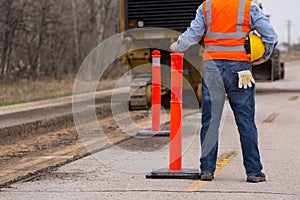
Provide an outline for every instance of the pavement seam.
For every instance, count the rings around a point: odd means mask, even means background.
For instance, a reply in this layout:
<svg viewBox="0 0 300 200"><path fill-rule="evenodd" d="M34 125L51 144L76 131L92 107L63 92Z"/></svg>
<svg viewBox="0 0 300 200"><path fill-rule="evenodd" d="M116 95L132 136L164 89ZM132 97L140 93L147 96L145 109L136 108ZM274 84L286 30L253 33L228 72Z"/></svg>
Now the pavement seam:
<svg viewBox="0 0 300 200"><path fill-rule="evenodd" d="M272 113L267 119L262 122L263 126L268 127L269 126L279 117L279 113Z"/></svg>
<svg viewBox="0 0 300 200"><path fill-rule="evenodd" d="M294 96L290 98L289 97L289 102L293 102L292 103L298 100L299 98L299 96Z"/></svg>

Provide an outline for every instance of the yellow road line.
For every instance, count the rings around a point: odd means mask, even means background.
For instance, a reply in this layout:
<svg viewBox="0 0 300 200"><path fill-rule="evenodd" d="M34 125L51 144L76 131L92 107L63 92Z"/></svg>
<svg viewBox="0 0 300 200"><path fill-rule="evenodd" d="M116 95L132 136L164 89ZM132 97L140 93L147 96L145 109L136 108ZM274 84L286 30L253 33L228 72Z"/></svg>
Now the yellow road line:
<svg viewBox="0 0 300 200"><path fill-rule="evenodd" d="M216 174L230 162L237 154L237 152L228 152L230 153L223 154L219 159L216 164L216 168L215 173ZM195 180L197 181L194 181L184 190L190 192L198 191L206 182L207 181Z"/></svg>
<svg viewBox="0 0 300 200"><path fill-rule="evenodd" d="M272 113L267 119L262 122L264 126L268 126L267 127L271 125L279 116L279 114L277 113Z"/></svg>
<svg viewBox="0 0 300 200"><path fill-rule="evenodd" d="M290 102L294 102L299 99L299 96L294 96L290 98L289 101Z"/></svg>

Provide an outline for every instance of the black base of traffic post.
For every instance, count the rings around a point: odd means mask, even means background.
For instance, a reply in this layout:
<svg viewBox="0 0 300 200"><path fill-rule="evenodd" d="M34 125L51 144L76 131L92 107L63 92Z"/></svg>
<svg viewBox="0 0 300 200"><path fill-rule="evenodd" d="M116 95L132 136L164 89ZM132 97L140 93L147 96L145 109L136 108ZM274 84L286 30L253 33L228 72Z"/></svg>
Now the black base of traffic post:
<svg viewBox="0 0 300 200"><path fill-rule="evenodd" d="M185 168L180 171L171 171L168 169L161 169L152 171L150 174L146 175L146 178L149 179L191 179L195 180L199 179L199 170L195 169L189 169Z"/></svg>
<svg viewBox="0 0 300 200"><path fill-rule="evenodd" d="M154 132L145 130L143 131L139 131L136 136L141 137L169 137L170 135L170 131L164 131Z"/></svg>

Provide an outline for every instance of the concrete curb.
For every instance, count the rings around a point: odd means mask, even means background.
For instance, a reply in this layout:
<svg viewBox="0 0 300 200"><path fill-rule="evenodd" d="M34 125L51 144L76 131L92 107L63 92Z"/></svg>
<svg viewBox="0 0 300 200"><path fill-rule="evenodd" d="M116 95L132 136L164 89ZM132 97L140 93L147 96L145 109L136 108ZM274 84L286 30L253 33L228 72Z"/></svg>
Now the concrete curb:
<svg viewBox="0 0 300 200"><path fill-rule="evenodd" d="M70 112L65 114L50 118L47 118L47 115L45 115L45 118L30 122L26 123L20 123L20 124L7 127L0 128L0 145L4 145L11 144L15 142L26 138L44 134L58 130L68 128L74 126L74 120L72 110ZM98 118L102 118L107 117L111 115L111 105L108 103L102 104L96 107L96 113ZM83 116L89 114L89 112L83 111L79 114Z"/></svg>

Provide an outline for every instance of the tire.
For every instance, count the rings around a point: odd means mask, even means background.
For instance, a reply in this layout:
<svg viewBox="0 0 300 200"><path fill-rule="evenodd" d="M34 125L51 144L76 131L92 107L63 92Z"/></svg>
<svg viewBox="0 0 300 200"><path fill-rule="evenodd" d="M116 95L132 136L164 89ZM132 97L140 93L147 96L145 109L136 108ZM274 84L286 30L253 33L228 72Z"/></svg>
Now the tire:
<svg viewBox="0 0 300 200"><path fill-rule="evenodd" d="M279 80L281 78L280 67L281 69L280 60L280 51L277 49L275 49L272 56L273 58L273 66L272 66L274 74L273 72L273 80L276 81L274 80Z"/></svg>
<svg viewBox="0 0 300 200"><path fill-rule="evenodd" d="M285 77L285 72L284 63L281 63L281 79L284 79Z"/></svg>
<svg viewBox="0 0 300 200"><path fill-rule="evenodd" d="M152 84L147 84L146 89L146 93L147 105L148 109L151 108L152 104Z"/></svg>

